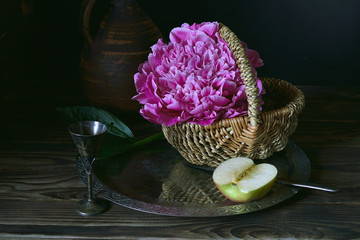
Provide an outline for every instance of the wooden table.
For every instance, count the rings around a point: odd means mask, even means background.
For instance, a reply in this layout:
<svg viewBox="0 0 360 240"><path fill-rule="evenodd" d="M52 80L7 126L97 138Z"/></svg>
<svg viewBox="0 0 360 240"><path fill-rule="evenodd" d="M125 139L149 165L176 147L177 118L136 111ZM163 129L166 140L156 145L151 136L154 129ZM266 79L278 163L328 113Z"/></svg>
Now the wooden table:
<svg viewBox="0 0 360 240"><path fill-rule="evenodd" d="M298 128L290 139L303 149L311 160L312 170L311 181L319 183L338 186L341 190L336 193L332 193L310 190L304 190L287 201L264 210L248 214L213 218L195 218L160 216L136 211L114 204L109 211L98 216L84 217L75 213L74 208L75 203L86 194L86 188L77 175L74 158L75 150L74 145L63 121L56 111L56 107L87 104L78 93L78 88L67 84L43 83L23 88L1 103L0 136L0 239L37 239L41 238L56 239L135 239L139 238L162 239L193 239L260 238L311 239L315 238L330 239L349 239L360 238L360 87L324 87L300 86L306 97L306 108L300 116ZM119 115L127 123L135 129L153 126L134 114Z"/></svg>

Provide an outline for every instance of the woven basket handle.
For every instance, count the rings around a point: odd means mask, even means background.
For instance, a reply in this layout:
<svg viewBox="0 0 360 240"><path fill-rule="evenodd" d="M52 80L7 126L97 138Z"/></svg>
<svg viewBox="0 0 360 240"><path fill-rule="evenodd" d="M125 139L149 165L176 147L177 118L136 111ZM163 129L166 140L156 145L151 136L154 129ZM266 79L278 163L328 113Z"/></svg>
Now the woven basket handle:
<svg viewBox="0 0 360 240"><path fill-rule="evenodd" d="M260 106L260 99L258 98L259 90L258 90L255 76L252 70L252 67L249 60L243 45L236 35L236 34L232 32L229 28L219 22L220 27L219 32L221 37L228 45L230 49L233 54L239 68L241 76L244 81L245 89L245 93L247 97L248 105L248 116L251 126L258 126L261 122L261 117L259 108Z"/></svg>

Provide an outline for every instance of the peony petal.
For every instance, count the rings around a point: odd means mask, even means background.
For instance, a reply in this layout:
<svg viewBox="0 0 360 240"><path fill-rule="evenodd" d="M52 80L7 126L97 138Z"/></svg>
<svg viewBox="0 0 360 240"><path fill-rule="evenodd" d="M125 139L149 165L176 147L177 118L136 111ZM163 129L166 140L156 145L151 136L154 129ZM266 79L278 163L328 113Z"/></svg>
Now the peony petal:
<svg viewBox="0 0 360 240"><path fill-rule="evenodd" d="M159 116L156 109L157 108L157 104L145 104L141 110L140 108L140 113L143 117L149 121L154 123L158 123L158 120Z"/></svg>
<svg viewBox="0 0 360 240"><path fill-rule="evenodd" d="M264 64L262 60L259 56L259 54L256 50L250 49L246 49L246 52L250 62L253 67L256 68L263 66Z"/></svg>
<svg viewBox="0 0 360 240"><path fill-rule="evenodd" d="M181 105L179 102L174 100L173 103L172 103L168 105L167 104L167 108L171 110L180 111L182 110Z"/></svg>
<svg viewBox="0 0 360 240"><path fill-rule="evenodd" d="M222 96L212 95L214 96L209 96L209 97L214 104L218 106L223 106L229 103L231 101L227 98Z"/></svg>
<svg viewBox="0 0 360 240"><path fill-rule="evenodd" d="M177 117L176 116L172 116L166 112L164 111L159 111L159 115L158 122L159 123L165 126L171 126L177 123L178 121Z"/></svg>
<svg viewBox="0 0 360 240"><path fill-rule="evenodd" d="M213 22L213 23L208 22L203 24L202 24L200 28L197 30L199 30L205 33L209 36L211 36L211 37L215 35L215 33L219 30L219 26L217 22Z"/></svg>
<svg viewBox="0 0 360 240"><path fill-rule="evenodd" d="M204 112L207 110L208 110L211 105L205 102L202 103L194 108L191 112L190 110L190 114L196 115Z"/></svg>
<svg viewBox="0 0 360 240"><path fill-rule="evenodd" d="M258 78L256 78L257 86L257 87L259 90L259 96L263 95L264 93L265 95L265 89L263 88L262 81Z"/></svg>
<svg viewBox="0 0 360 240"><path fill-rule="evenodd" d="M153 54L149 54L148 59L149 65L152 66L156 66L160 65L162 61L161 56Z"/></svg>
<svg viewBox="0 0 360 240"><path fill-rule="evenodd" d="M144 104L148 102L150 99L150 101L152 100L151 97L149 98L148 94L144 93L139 93L139 94L131 98L134 100L140 101L139 102L140 104Z"/></svg>
<svg viewBox="0 0 360 240"><path fill-rule="evenodd" d="M192 32L190 29L185 28L181 28L177 27L179 28L175 28L170 32L170 36L169 37L171 42L174 43L180 43L185 40L189 39Z"/></svg>

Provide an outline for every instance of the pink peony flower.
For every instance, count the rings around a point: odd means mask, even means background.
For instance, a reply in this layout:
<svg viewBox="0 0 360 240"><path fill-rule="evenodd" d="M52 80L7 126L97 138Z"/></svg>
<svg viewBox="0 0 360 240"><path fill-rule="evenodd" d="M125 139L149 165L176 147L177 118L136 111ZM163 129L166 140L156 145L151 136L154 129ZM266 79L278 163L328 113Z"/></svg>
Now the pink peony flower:
<svg viewBox="0 0 360 240"><path fill-rule="evenodd" d="M208 125L219 119L247 115L248 106L245 91L245 87L235 60L228 46L218 33L219 26L217 22L207 22L200 24L184 24L180 27L173 29L170 34L170 42L166 45L161 39L151 48L153 52L148 55L148 60L139 66L138 71L134 76L135 84L138 94L132 98L143 104L140 112L143 117L151 122L169 126L186 122L204 125ZM255 50L248 49L245 43L243 43L256 76L256 68L264 64ZM257 85L260 97L264 92L261 82L257 77Z"/></svg>

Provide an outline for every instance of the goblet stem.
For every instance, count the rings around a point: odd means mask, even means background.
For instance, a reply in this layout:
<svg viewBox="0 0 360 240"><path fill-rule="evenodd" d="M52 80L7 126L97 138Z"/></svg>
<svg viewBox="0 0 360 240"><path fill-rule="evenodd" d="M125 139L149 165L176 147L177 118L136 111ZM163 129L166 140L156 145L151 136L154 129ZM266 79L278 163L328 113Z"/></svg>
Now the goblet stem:
<svg viewBox="0 0 360 240"><path fill-rule="evenodd" d="M88 158L81 158L80 161L81 161L85 171L87 175L88 184L87 189L88 187L88 194L87 198L85 198L77 203L77 211L80 215L89 216L101 213L105 211L109 208L109 204L105 201L101 199L96 199L94 198L92 177L93 165L95 161L95 158L93 158L89 165L89 163Z"/></svg>
<svg viewBox="0 0 360 240"><path fill-rule="evenodd" d="M88 181L88 200L90 201L94 199L93 189L92 180L92 175L93 167L95 160L95 158L92 159L91 162L86 158L87 159L82 159L82 163L84 168L87 175ZM87 163L90 162L90 167Z"/></svg>
<svg viewBox="0 0 360 240"><path fill-rule="evenodd" d="M92 174L90 170L90 173L87 173L88 185L88 199L90 202L93 198L92 182Z"/></svg>
<svg viewBox="0 0 360 240"><path fill-rule="evenodd" d="M87 168L85 165L84 167L86 170L88 182L88 199L90 202L93 198L93 192L92 177L93 165L96 159L94 157L91 162L89 167Z"/></svg>

